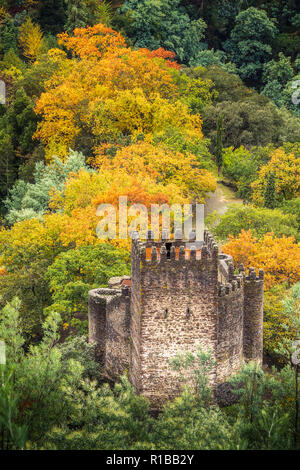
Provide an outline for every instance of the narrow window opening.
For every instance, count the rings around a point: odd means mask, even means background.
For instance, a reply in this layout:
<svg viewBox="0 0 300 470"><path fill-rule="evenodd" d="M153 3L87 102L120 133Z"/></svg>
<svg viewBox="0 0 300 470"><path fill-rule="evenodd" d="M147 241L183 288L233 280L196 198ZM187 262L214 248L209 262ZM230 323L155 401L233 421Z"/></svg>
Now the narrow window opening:
<svg viewBox="0 0 300 470"><path fill-rule="evenodd" d="M165 247L166 245L167 255L167 259L170 259L171 257L171 249L172 243L166 243Z"/></svg>
<svg viewBox="0 0 300 470"><path fill-rule="evenodd" d="M191 314L190 309L188 306L186 315L187 319L189 319Z"/></svg>
<svg viewBox="0 0 300 470"><path fill-rule="evenodd" d="M165 309L165 318L168 318L168 309Z"/></svg>

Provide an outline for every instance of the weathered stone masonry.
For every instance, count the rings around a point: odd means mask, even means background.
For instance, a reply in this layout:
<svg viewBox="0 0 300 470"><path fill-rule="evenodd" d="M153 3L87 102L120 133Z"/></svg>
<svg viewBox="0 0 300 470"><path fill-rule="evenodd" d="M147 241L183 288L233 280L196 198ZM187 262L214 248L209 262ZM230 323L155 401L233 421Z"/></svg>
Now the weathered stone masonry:
<svg viewBox="0 0 300 470"><path fill-rule="evenodd" d="M89 293L89 341L98 343L99 357L109 377L115 379L124 371L128 369L130 380L136 391L149 398L154 408L159 408L163 402L178 395L181 389L181 381L169 364L170 359L178 352L196 352L199 345L206 350L210 350L216 363L210 377L212 386L216 394L221 400L226 398L228 390L225 383L232 374L240 369L244 360L262 362L263 330L263 270L257 277L254 269L250 268L248 277L241 265L238 276L235 274L231 256L219 254L218 246L208 232L205 232L204 244L200 247L189 240L178 239L154 241L150 236L145 243L133 238L132 245L132 272L131 281L125 277L111 280L109 289L97 289Z"/></svg>

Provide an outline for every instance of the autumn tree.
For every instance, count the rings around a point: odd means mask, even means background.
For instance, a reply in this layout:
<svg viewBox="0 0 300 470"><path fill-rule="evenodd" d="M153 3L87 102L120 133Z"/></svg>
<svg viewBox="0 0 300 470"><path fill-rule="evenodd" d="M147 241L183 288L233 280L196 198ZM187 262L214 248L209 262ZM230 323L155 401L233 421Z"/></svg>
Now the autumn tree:
<svg viewBox="0 0 300 470"><path fill-rule="evenodd" d="M39 25L33 23L30 17L28 17L25 23L22 24L19 29L20 32L19 37L19 42L24 54L24 56L33 61L36 59L42 47L43 43L43 35Z"/></svg>
<svg viewBox="0 0 300 470"><path fill-rule="evenodd" d="M229 242L223 246L224 253L230 254L233 258L236 265L243 264L247 267L252 266L258 269L264 269L265 273L265 288L270 288L279 283L287 282L289 286L300 281L300 249L299 244L295 243L295 239L293 236L289 237L284 236L280 238L276 238L272 233L266 234L263 238L259 239L252 236L251 230L247 231L243 230L237 237L229 236Z"/></svg>
<svg viewBox="0 0 300 470"><path fill-rule="evenodd" d="M175 53L171 51L166 50L161 47L156 50L150 50L145 48L141 48L140 51L150 58L160 58L166 61L167 65L172 68L179 70L181 69L181 66L176 62L175 57Z"/></svg>
<svg viewBox="0 0 300 470"><path fill-rule="evenodd" d="M15 224L11 229L3 228L0 231L0 243L1 247L0 260L0 266L5 267L5 274L0 277L0 292L2 297L1 301L2 305L11 300L17 295L22 302L21 312L22 326L30 338L40 334L40 328L43 321L43 308L50 302L51 298L48 284L44 276L47 268L54 260L58 253L62 252L63 248L60 238L60 234L62 230L62 226L60 222L61 216L56 214L48 217L43 223L37 219L25 220Z"/></svg>
<svg viewBox="0 0 300 470"><path fill-rule="evenodd" d="M262 205L264 201L264 196L270 173L273 173L276 181L276 196L279 202L283 202L285 200L289 200L299 195L300 187L300 160L299 156L292 153L287 153L281 148L271 153L270 161L265 165L261 167L257 180L252 183L253 195L253 201L258 205Z"/></svg>
<svg viewBox="0 0 300 470"><path fill-rule="evenodd" d="M62 157L70 147L92 153L97 143L121 141L130 138L136 139L141 133L148 137L159 129L165 129L169 127L182 128L187 132L192 131L202 137L201 129L202 121L199 115L190 113L187 105L181 101L178 88L174 82L170 67L162 60L151 58L142 52L126 48L124 38L118 33L102 25L98 25L88 28L75 30L73 37L65 33L60 36L60 42L78 59L69 59L63 51L57 49L49 52L50 59L58 65L57 73L46 83L46 90L37 101L36 111L43 118L35 135L46 145L48 159L54 153Z"/></svg>
<svg viewBox="0 0 300 470"><path fill-rule="evenodd" d="M118 235L119 223L118 212L119 196L127 196L128 207L136 203L143 204L149 209L152 203L161 205L166 204L172 205L174 203L183 204L190 201L182 195L182 188L173 182L166 183L158 182L152 177L143 172L136 175L127 173L124 169L103 169L99 172L91 173L84 170L80 171L77 176L70 178L66 183L65 190L54 194L50 206L54 212L58 209L63 212L60 216L61 229L59 237L64 247L72 245L78 246L89 245L97 245L103 241L98 238L96 229L100 219L96 212L98 206L102 204L112 204L116 212L116 235ZM110 240L105 238L104 242L111 243L116 246L130 249L130 239L121 239L117 238Z"/></svg>
<svg viewBox="0 0 300 470"><path fill-rule="evenodd" d="M98 154L95 160L95 165L100 168L110 168L113 170L123 169L129 174L133 173L143 175L150 175L157 183L168 184L173 184L177 186L181 189L183 195L191 199L197 199L203 201L203 196L208 192L216 190L215 180L212 174L206 170L200 169L196 158L191 154L186 155L146 143L142 142L128 147L124 147L118 151L113 159L107 158L103 153Z"/></svg>
<svg viewBox="0 0 300 470"><path fill-rule="evenodd" d="M114 52L126 47L126 43L124 37L118 32L102 24L98 24L94 26L85 28L76 28L74 34L70 35L65 32L58 35L59 40L59 44L64 46L74 54L80 57L81 59L86 58L100 58L109 53Z"/></svg>

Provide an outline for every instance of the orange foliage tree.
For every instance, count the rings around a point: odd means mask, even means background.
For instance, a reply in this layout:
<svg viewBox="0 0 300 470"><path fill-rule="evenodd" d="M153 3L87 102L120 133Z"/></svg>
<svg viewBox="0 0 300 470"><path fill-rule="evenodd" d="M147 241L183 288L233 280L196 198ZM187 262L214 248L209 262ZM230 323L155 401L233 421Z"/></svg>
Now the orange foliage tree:
<svg viewBox="0 0 300 470"><path fill-rule="evenodd" d="M71 36L65 32L58 35L59 43L74 54L82 59L95 57L96 58L100 58L107 54L114 52L119 49L126 48L126 43L124 37L116 31L102 24L98 24L93 26L85 28L76 28Z"/></svg>
<svg viewBox="0 0 300 470"><path fill-rule="evenodd" d="M147 57L152 58L159 58L165 60L167 64L170 68L173 68L179 70L181 69L181 66L176 62L175 58L176 54L174 52L166 50L161 47L156 50L149 51L151 50L144 48L139 48L140 52L143 52Z"/></svg>
<svg viewBox="0 0 300 470"><path fill-rule="evenodd" d="M205 193L216 190L216 182L214 176L208 170L200 169L196 157L191 154L183 154L179 152L175 152L158 146L154 146L148 143L140 142L121 149L117 151L113 159L109 158L101 150L97 154L95 161L95 165L100 169L108 168L112 170L123 170L130 174L134 173L140 175L144 178L147 174L157 183L168 184L172 183L179 187L183 195L190 199L196 199L203 202Z"/></svg>
<svg viewBox="0 0 300 470"><path fill-rule="evenodd" d="M236 265L244 264L246 268L252 266L257 269L261 268L265 270L265 288L268 289L280 283L287 282L289 286L300 281L300 246L295 241L294 237L288 237L284 236L280 238L274 237L273 233L269 233L259 240L252 236L251 230L247 231L243 230L237 237L231 236L229 242L223 246L223 252L231 255Z"/></svg>
<svg viewBox="0 0 300 470"><path fill-rule="evenodd" d="M26 21L26 22L21 25L19 29L20 34L19 35L19 44L23 50L24 56L32 60L36 59L42 47L43 43L43 34L39 26L32 23L30 16Z"/></svg>
<svg viewBox="0 0 300 470"><path fill-rule="evenodd" d="M182 204L188 203L189 199L182 196L181 187L171 182L165 184L156 182L150 175L144 174L137 175L129 174L122 170L103 169L100 173L92 173L82 170L76 175L71 177L66 183L64 191L53 193L50 205L52 212L59 210L61 214L54 214L60 218L59 222L61 228L59 238L64 247L73 246L79 246L91 244L95 245L102 242L97 236L96 229L99 219L96 213L97 206L101 204L113 204L116 210L117 222L117 234L118 232L118 204L120 196L127 196L129 206L136 203L144 204L149 209L152 204L171 204L175 203ZM105 240L117 246L129 249L130 245L129 240ZM51 216L46 215L45 220Z"/></svg>
<svg viewBox="0 0 300 470"><path fill-rule="evenodd" d="M42 118L37 130L35 137L45 143L48 161L54 153L63 159L69 147L77 148L78 142L89 142L89 152L93 152L94 148L106 142L115 142L130 138L134 140L141 134L145 134L147 141L151 140L151 135L159 129L179 128L188 133L193 132L202 139L202 121L199 115L191 115L187 105L181 101L178 87L175 83L172 70L164 60L159 60L143 50L137 51L127 48L121 35L102 25L76 30L71 38L66 32L59 36L60 43L74 56L70 59L62 50L53 49L48 52L49 60L56 63L56 72L45 85L46 90L36 102L36 111Z"/></svg>

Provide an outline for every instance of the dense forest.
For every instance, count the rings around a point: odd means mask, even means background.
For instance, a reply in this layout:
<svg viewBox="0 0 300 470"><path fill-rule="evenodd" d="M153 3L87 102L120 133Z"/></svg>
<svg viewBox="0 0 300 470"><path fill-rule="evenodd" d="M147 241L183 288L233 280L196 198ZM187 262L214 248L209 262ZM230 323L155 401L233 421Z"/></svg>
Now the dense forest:
<svg viewBox="0 0 300 470"><path fill-rule="evenodd" d="M6 346L6 364L0 364L0 449L219 449L300 449L300 413L299 366L295 358L295 344L300 338L300 4L295 0L188 0L130 0L120 1L80 0L0 0L0 131L0 339ZM223 408L214 404L208 378L212 358L206 350L177 360L183 382L183 395L167 403L157 417L150 413L148 400L134 392L125 373L116 384L107 383L95 356L95 347L87 342L88 290L106 285L110 277L130 274L130 240L98 240L96 207L105 202L117 205L120 196L127 195L129 205L136 204L204 202L218 187L234 201L225 213L211 212L205 223L224 251L233 257L236 268L241 264L265 270L264 337L264 367L249 362L232 380L237 403ZM187 364L193 364L196 389L184 385Z"/></svg>

